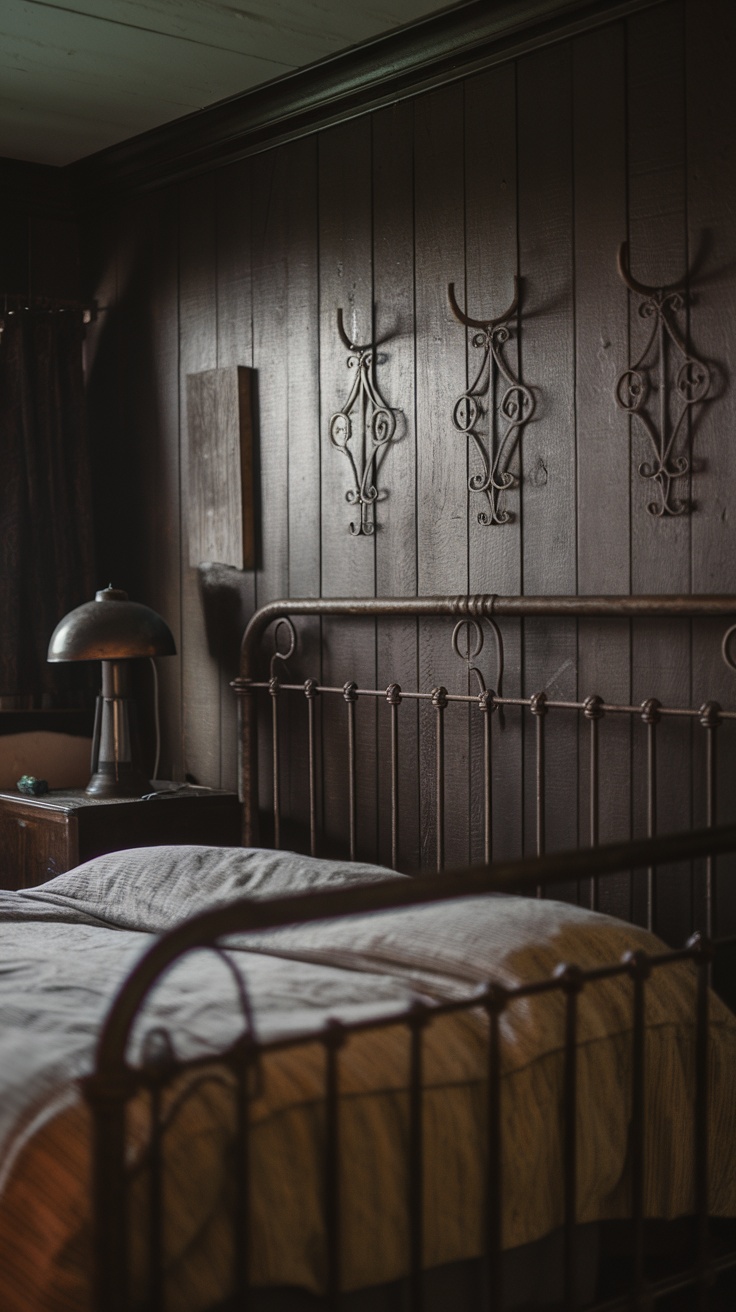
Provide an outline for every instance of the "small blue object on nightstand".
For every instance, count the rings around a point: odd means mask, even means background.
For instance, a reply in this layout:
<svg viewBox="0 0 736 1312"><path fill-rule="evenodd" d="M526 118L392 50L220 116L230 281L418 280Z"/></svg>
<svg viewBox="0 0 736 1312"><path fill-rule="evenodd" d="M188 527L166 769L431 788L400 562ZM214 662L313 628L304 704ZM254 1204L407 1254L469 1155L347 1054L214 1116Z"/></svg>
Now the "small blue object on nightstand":
<svg viewBox="0 0 736 1312"><path fill-rule="evenodd" d="M30 775L24 774L17 782L18 791L24 794L32 796L38 796L49 792L49 786L47 781Z"/></svg>

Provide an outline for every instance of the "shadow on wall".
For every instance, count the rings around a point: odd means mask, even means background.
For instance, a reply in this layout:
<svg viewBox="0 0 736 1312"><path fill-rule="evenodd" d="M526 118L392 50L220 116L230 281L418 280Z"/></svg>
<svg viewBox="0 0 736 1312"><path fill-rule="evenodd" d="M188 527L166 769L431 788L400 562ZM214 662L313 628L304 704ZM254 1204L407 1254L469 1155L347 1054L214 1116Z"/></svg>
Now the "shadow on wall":
<svg viewBox="0 0 736 1312"><path fill-rule="evenodd" d="M52 789L85 787L90 775L91 739L68 734L45 731L0 735L0 789L15 788L18 779L24 774L31 774L47 780Z"/></svg>

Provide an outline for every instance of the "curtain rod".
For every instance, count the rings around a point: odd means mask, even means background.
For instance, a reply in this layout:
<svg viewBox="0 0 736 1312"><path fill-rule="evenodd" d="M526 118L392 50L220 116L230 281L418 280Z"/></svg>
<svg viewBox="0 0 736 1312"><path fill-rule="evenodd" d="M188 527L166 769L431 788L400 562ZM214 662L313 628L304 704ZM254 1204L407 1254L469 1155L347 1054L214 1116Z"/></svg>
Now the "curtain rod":
<svg viewBox="0 0 736 1312"><path fill-rule="evenodd" d="M0 318L19 311L30 310L41 312L54 313L68 311L81 311L84 324L93 323L97 316L97 303L93 301L83 301L71 298L62 298L31 294L0 292Z"/></svg>

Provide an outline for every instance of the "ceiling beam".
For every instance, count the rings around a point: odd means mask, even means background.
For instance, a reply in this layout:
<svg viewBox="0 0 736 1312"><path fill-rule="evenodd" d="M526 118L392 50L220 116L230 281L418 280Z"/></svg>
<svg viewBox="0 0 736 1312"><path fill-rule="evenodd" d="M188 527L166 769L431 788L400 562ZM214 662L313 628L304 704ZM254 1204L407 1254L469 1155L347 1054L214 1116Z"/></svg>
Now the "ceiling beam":
<svg viewBox="0 0 736 1312"><path fill-rule="evenodd" d="M111 147L68 167L81 204L90 205L112 194L156 188L255 153L479 71L542 46L616 20L638 10L669 2L665 0L474 0L333 57Z"/></svg>

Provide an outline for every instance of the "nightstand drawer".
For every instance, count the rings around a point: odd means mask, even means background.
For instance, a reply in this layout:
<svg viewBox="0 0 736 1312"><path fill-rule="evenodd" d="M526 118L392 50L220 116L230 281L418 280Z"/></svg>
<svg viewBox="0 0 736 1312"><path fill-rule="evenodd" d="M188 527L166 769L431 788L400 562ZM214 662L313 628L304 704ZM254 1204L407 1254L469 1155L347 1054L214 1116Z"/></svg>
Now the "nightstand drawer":
<svg viewBox="0 0 736 1312"><path fill-rule="evenodd" d="M60 814L36 816L11 805L0 808L0 887L7 889L23 889L48 881L74 864L75 845L69 828L76 828L75 818Z"/></svg>

